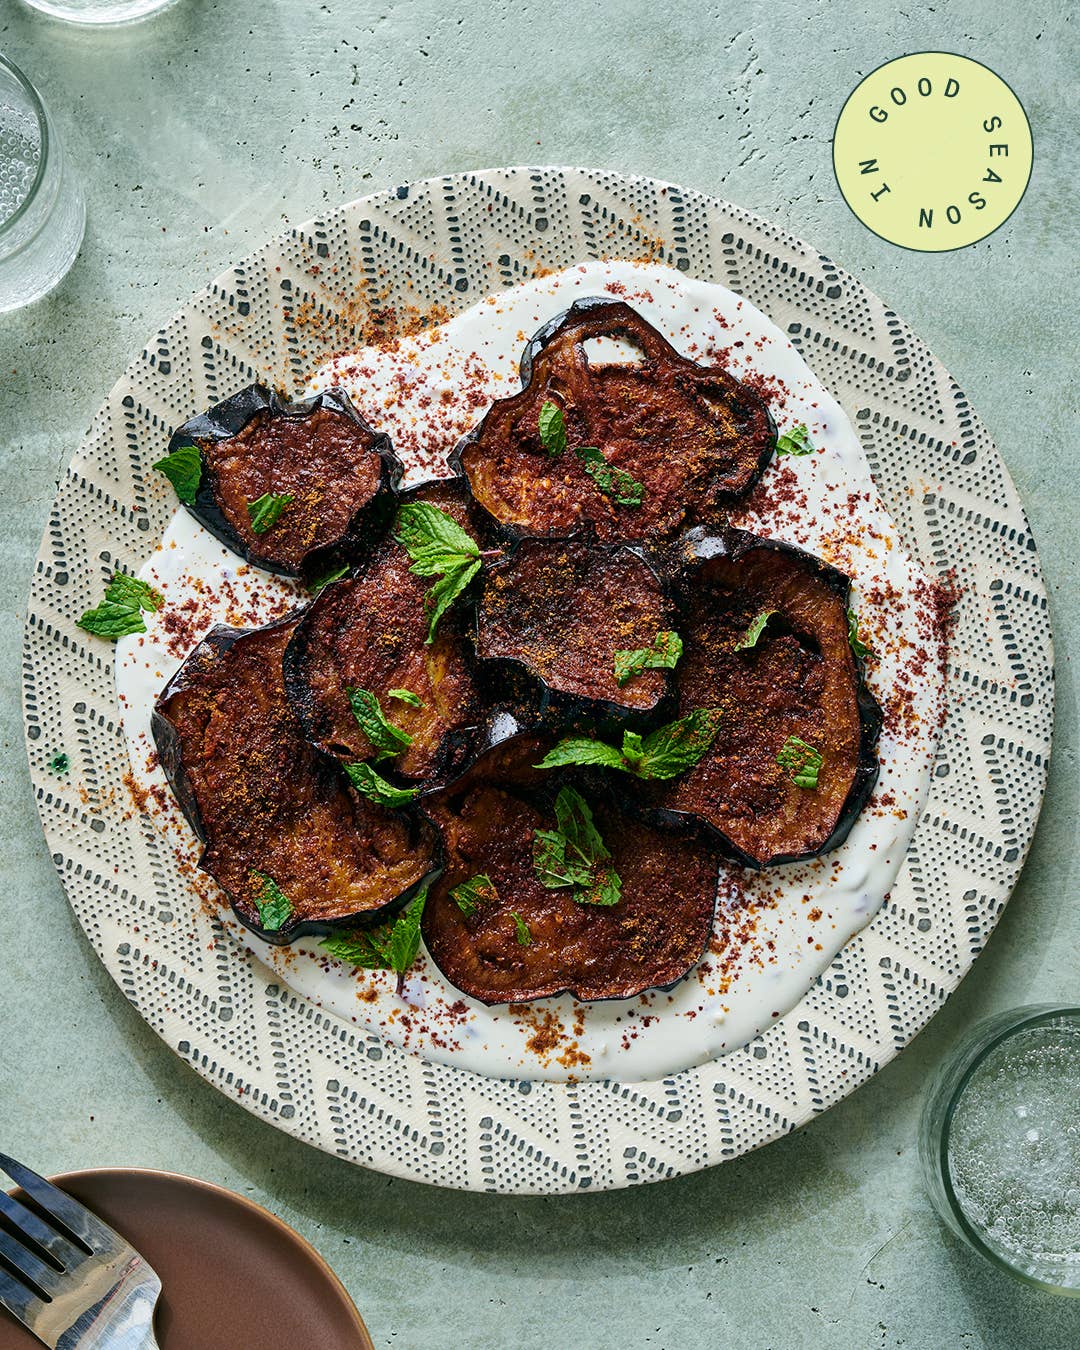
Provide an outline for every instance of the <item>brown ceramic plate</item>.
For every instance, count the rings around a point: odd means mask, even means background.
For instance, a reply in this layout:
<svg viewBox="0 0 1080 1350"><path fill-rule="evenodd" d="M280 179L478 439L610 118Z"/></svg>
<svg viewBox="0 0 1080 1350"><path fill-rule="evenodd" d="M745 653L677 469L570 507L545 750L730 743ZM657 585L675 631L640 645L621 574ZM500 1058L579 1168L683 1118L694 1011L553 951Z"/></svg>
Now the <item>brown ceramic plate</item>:
<svg viewBox="0 0 1080 1350"><path fill-rule="evenodd" d="M292 1229L259 1205L212 1184L169 1173L138 1169L100 1169L63 1174L50 1179L114 1227L149 1261L161 1278L163 1289L157 1307L155 1330L161 1350L280 1350L290 1346L322 1350L374 1350L363 1322L341 1283L316 1251ZM40 1343L0 1309L0 1350L40 1350Z"/></svg>

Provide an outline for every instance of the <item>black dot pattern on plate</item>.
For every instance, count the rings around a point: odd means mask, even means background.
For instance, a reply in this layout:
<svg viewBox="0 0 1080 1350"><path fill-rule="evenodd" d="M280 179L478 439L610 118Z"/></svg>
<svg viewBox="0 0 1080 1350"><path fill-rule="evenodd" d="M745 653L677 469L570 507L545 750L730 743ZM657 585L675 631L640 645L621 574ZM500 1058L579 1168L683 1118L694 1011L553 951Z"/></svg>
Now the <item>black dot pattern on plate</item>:
<svg viewBox="0 0 1080 1350"><path fill-rule="evenodd" d="M777 226L700 193L651 180L594 171L518 167L411 183L331 212L262 246L192 299L137 355L101 410L63 477L42 540L27 608L22 681L31 772L48 843L77 918L124 994L161 1037L210 1083L277 1127L337 1155L397 1176L466 1189L546 1193L597 1190L656 1181L728 1159L784 1134L855 1089L913 1037L961 979L999 919L1033 834L1046 777L1052 721L1052 656L1046 597L1035 548L1008 472L968 401L926 346L860 282ZM177 423L258 378L296 394L317 360L354 343L369 310L388 304L461 311L487 294L538 274L596 257L648 258L730 287L772 317L846 409L905 542L932 574L954 576L960 591L948 676L948 716L925 809L892 895L870 925L845 946L799 1006L743 1049L672 1078L646 1084L507 1082L427 1063L337 1019L285 988L194 901L167 844L124 787L127 757L114 690L112 649L74 626L116 566L136 572L155 547L176 505L167 483L151 468ZM48 760L61 748L72 760L67 775L51 773Z"/></svg>

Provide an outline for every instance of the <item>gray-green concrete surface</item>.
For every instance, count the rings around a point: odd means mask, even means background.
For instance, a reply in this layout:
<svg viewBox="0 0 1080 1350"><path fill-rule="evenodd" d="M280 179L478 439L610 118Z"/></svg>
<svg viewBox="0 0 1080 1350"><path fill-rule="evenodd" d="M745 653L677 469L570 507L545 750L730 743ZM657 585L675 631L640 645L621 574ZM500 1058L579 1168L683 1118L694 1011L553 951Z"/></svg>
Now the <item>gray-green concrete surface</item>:
<svg viewBox="0 0 1080 1350"><path fill-rule="evenodd" d="M75 269L50 299L0 320L0 619L7 674L2 687L0 906L0 1145L44 1170L123 1164L170 1168L222 1183L267 1205L314 1242L344 1279L380 1347L789 1350L796 1347L1061 1348L1080 1346L1080 1304L1036 1295L986 1267L942 1232L922 1191L914 1143L925 1082L973 1020L994 1010L1078 995L1077 713L1073 658L1080 636L1080 485L1076 396L1077 295L1076 10L1067 0L951 0L933 7L876 0L589 2L582 0L190 0L132 30L90 33L54 24L11 0L0 0L0 48L31 74L47 100L88 193L88 235ZM440 172L519 162L582 164L650 174L712 192L776 220L866 281L931 344L979 409L1012 472L1030 515L1050 588L1058 662L1057 734L1046 807L1024 876L989 947L944 1010L901 1057L839 1107L768 1149L695 1176L627 1192L534 1200L458 1194L387 1179L315 1152L257 1121L175 1059L114 988L69 911L38 825L26 772L18 691L20 638L31 565L59 473L125 363L181 301L260 240L332 203ZM831 177L830 138L839 107L862 75L896 55L935 48L975 57L1003 75L1025 103L1035 134L1035 170L1025 201L991 240L952 255L906 253L874 237L847 210Z"/></svg>

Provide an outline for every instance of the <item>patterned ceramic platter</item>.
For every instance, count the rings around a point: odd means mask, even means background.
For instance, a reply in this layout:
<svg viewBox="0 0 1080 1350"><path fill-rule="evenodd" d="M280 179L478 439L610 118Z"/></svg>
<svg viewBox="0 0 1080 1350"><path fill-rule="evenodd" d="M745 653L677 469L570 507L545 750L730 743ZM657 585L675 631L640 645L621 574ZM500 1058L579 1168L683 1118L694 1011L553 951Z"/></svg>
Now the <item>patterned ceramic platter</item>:
<svg viewBox="0 0 1080 1350"><path fill-rule="evenodd" d="M729 204L652 180L584 170L515 168L431 180L352 203L264 245L191 300L137 356L100 411L61 483L39 553L25 628L24 703L31 772L47 839L76 916L124 994L165 1041L206 1079L279 1128L335 1154L397 1176L466 1189L535 1193L614 1188L672 1177L734 1157L795 1128L866 1081L919 1031L965 974L999 918L1029 848L1044 790L1052 726L1053 666L1046 598L1034 544L1007 470L963 394L921 341L865 287L788 233ZM737 290L776 322L849 415L904 542L930 574L950 578L960 594L947 677L948 712L926 806L891 897L795 1008L742 1050L658 1082L502 1081L422 1060L340 1020L291 991L207 915L198 912L153 821L133 806L110 650L75 627L117 565L136 572L155 548L176 506L151 467L174 424L256 378L296 391L319 358L350 345L378 308L442 306L453 313L535 274L595 257L650 258ZM73 760L66 779L49 772L49 758L61 744Z"/></svg>

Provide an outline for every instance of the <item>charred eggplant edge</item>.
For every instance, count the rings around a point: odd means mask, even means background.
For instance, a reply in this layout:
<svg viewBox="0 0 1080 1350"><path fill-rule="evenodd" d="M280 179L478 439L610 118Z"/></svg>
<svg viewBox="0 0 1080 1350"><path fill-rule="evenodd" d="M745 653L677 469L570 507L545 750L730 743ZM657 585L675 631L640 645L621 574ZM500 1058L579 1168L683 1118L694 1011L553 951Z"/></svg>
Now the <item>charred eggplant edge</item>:
<svg viewBox="0 0 1080 1350"><path fill-rule="evenodd" d="M556 771L543 786L531 791L518 785L502 784L494 780L483 780L474 785L462 784L455 793L456 782L442 791L449 800L483 788L495 789L553 817L555 799L560 786L569 783L585 790L591 803L600 800L628 824L640 823L662 835L666 833L685 839L689 833L697 846L710 854L713 867L713 899L709 922L699 951L681 975L667 983L639 985L623 993L592 996L579 993L580 985L558 984L520 999L504 998L485 999L461 989L437 959L427 940L424 926L427 910L420 921L426 954L451 987L485 1007L519 1006L540 1000L568 995L585 1004L622 1002L650 991L669 992L689 977L704 957L714 930L719 891L720 852L714 840L679 820L675 823L649 818L644 814L629 809L623 797L598 775ZM435 824L442 844L444 868L449 855L437 820ZM532 735L536 729L528 726L503 739L513 739L513 734ZM674 817L683 813L667 813Z"/></svg>
<svg viewBox="0 0 1080 1350"><path fill-rule="evenodd" d="M166 454L193 445L199 452L202 471L195 501L184 508L228 548L254 566L282 576L311 577L364 554L385 531L393 512L394 494L405 472L389 436L373 429L354 407L344 390L335 387L295 403L284 399L274 390L257 383L244 388L178 427L170 439ZM237 534L217 503L215 475L204 455L201 442L226 440L238 435L259 412L293 418L308 417L322 407L344 414L374 440L371 449L379 455L382 462L379 488L372 499L359 508L338 540L309 551L298 569L290 569L262 554Z"/></svg>
<svg viewBox="0 0 1080 1350"><path fill-rule="evenodd" d="M554 724L562 714L563 731L582 723L594 726L603 734L603 730L643 728L662 718L675 699L675 671L662 668L663 692L651 708L631 708L612 700L588 697L553 688L530 662L522 658L483 656L480 646L480 613L489 576L492 572L513 562L520 548L527 543L585 543L599 551L611 554L622 551L631 553L646 566L659 585L665 610L671 616L673 609L669 588L651 553L639 543L615 541L598 542L587 529L563 536L527 536L514 539L501 559L482 568L474 610L474 645L478 664L487 682L498 681L502 689L517 689L523 705L530 703L529 694L535 691L538 711Z"/></svg>
<svg viewBox="0 0 1080 1350"><path fill-rule="evenodd" d="M199 860L200 871L207 841L207 834L195 796L187 781L177 729L159 708L172 695L190 688L192 682L188 665L195 652L208 645L219 655L227 651L241 638L256 632L276 629L295 622L295 612L259 628L237 628L218 624L189 652L183 663L157 696L151 718L151 732L162 769L185 818L203 847ZM377 910L330 920L300 920L268 932L242 913L223 886L207 872L227 900L235 918L269 945L284 946L304 936L321 936L346 928L357 929L376 925L399 910L440 875L445 865L445 848L441 831L426 812L414 807L398 812L408 818L417 840L426 833L431 839L432 867L418 880ZM332 759L324 756L330 772L340 775L340 770ZM349 790L346 782L342 779L342 789Z"/></svg>
<svg viewBox="0 0 1080 1350"><path fill-rule="evenodd" d="M437 761L439 768L431 779L407 780L395 772L393 763L384 764L380 770L388 780L398 785L418 788L421 796L440 791L446 784L467 771L484 750L483 737L490 710L482 708L476 723L446 732L440 743ZM343 760L313 733L311 706L300 673L301 654L307 635L304 628L322 597L341 582L355 578L362 572L363 562L351 566L347 575L330 582L306 607L283 655L283 677L286 696L301 725L306 739L323 754L340 764ZM463 474L432 476L403 489L399 479L391 485L391 507L387 523L377 542L390 540L399 508L434 488L462 488L466 505L475 506ZM460 641L467 658L479 665L470 636L470 621L465 620ZM460 599L465 608L473 605L477 582L475 578ZM478 670L474 670L478 692L483 692Z"/></svg>
<svg viewBox="0 0 1080 1350"><path fill-rule="evenodd" d="M681 354L644 316L623 301L606 296L585 296L577 299L567 308L544 322L526 342L519 361L520 388L518 394L528 388L532 378L534 360L567 325L603 309L618 310L612 328L615 333L620 332L620 324L629 325L627 336L640 344L641 336L631 327L638 322L649 329L648 340L655 340L658 349L666 359L681 363L700 364ZM480 514L491 537L509 544L523 538L552 538L558 535L540 535L499 521L474 494L462 461L466 450L477 441L489 408L473 427L461 437L448 456L448 464L455 476L464 479L473 505ZM766 446L759 455L757 466L745 488L738 494L725 494L730 502L743 500L753 492L774 454L777 440L777 427L767 401L754 389L725 371L727 378L761 403L769 433Z"/></svg>
<svg viewBox="0 0 1080 1350"><path fill-rule="evenodd" d="M675 828L693 828L714 840L728 858L754 871L821 856L843 843L866 804L878 777L880 767L876 750L883 719L883 710L865 683L864 663L852 652L858 680L856 696L860 725L859 755L855 775L832 832L820 847L809 853L775 855L761 862L751 857L714 826L693 812L639 805L646 819ZM697 526L680 537L672 547L669 566L677 570L683 583L693 580L693 571L719 555L736 561L743 554L763 547L795 557L815 572L847 608L851 583L847 575L805 550L779 540L762 537L732 526L717 530Z"/></svg>

